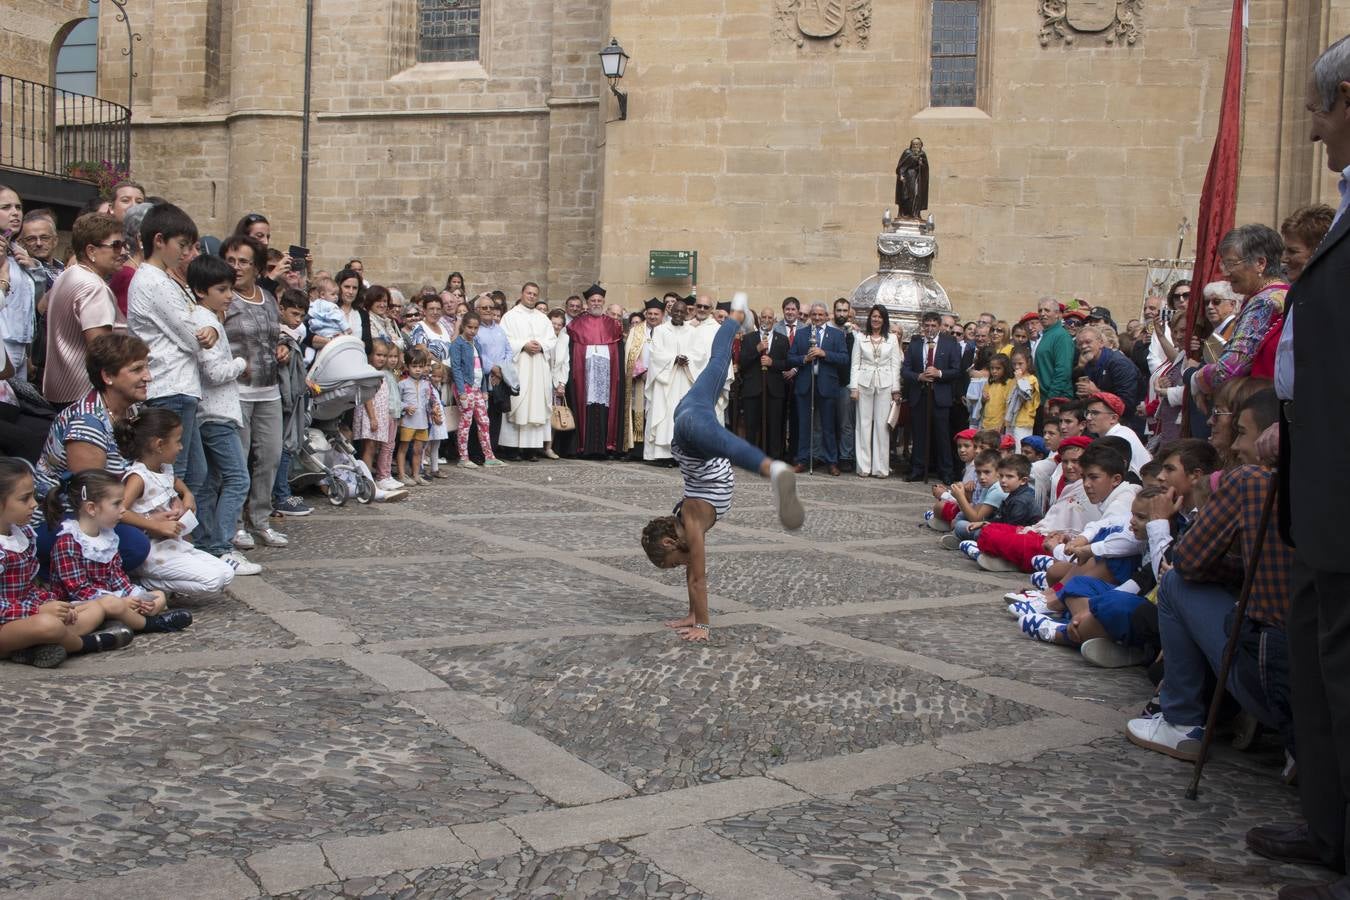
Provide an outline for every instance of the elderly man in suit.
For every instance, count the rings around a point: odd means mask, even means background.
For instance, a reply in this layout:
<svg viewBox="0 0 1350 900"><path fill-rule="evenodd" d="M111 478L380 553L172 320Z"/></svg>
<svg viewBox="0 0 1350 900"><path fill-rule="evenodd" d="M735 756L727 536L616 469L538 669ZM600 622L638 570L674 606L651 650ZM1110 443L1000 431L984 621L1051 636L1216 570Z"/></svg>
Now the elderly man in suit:
<svg viewBox="0 0 1350 900"><path fill-rule="evenodd" d="M815 303L810 307L810 326L798 328L788 358L789 367L799 370L795 379L796 420L799 437L796 460L796 472L804 472L812 459L819 459L827 465L832 476L840 475L836 434L836 407L841 384L845 381L851 360L847 351L844 333L828 324L829 310L824 303ZM819 417L822 447L812 447L812 407Z"/></svg>
<svg viewBox="0 0 1350 900"><path fill-rule="evenodd" d="M772 459L779 459L783 449L783 416L786 393L784 372L788 367L788 339L774 328L775 312L771 306L760 310L757 329L748 332L741 337L739 364L742 382L741 394L746 440L761 449Z"/></svg>
<svg viewBox="0 0 1350 900"><path fill-rule="evenodd" d="M1312 139L1325 145L1329 167L1340 174L1341 199L1333 225L1305 266L1287 300L1287 315L1276 353L1275 390L1282 401L1278 489L1289 502L1281 504L1281 531L1291 536L1294 547L1293 590L1287 630L1300 796L1305 825L1266 825L1249 830L1246 843L1256 852L1273 859L1318 863L1344 873L1350 856L1350 645L1350 561L1344 549L1344 529L1338 526L1350 504L1350 488L1343 471L1350 434L1342 411L1350 407L1350 382L1341 377L1344 349L1334 337L1350 330L1350 305L1345 302L1350 259L1350 35L1337 41L1314 62L1308 97ZM1332 882L1285 887L1278 895L1287 899L1350 897L1350 877Z"/></svg>
<svg viewBox="0 0 1350 900"><path fill-rule="evenodd" d="M905 353L901 371L901 379L909 385L912 413L913 450L911 456L911 471L907 481L920 481L928 478L930 455L936 455L938 476L947 483L954 479L952 443L948 438L951 408L955 399L954 385L961 373L962 352L959 344L948 334L942 333L938 312L927 312L922 317L920 333L912 339Z"/></svg>

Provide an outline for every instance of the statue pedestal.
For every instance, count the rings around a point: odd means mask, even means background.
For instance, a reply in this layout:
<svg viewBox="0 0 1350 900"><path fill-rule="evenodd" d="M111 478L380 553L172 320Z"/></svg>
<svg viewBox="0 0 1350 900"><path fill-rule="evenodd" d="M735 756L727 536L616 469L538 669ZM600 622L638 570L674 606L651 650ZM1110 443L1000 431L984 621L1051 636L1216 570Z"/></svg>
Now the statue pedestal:
<svg viewBox="0 0 1350 900"><path fill-rule="evenodd" d="M850 299L856 317L861 325L865 325L870 308L878 303L888 310L892 324L901 323L907 338L918 330L922 315L929 310L947 314L953 310L947 293L932 275L932 264L937 255L938 245L933 220L890 220L889 211L883 222L884 230L877 236L878 271L855 288Z"/></svg>

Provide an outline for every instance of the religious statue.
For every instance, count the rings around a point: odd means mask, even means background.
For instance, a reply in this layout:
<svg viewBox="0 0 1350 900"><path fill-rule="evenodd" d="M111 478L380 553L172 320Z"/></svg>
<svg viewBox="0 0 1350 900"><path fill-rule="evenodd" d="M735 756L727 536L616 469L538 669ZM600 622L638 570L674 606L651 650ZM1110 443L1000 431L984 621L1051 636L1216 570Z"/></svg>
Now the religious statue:
<svg viewBox="0 0 1350 900"><path fill-rule="evenodd" d="M915 138L901 155L896 170L896 202L899 208L899 218L916 220L920 219L928 204L929 166L922 140Z"/></svg>

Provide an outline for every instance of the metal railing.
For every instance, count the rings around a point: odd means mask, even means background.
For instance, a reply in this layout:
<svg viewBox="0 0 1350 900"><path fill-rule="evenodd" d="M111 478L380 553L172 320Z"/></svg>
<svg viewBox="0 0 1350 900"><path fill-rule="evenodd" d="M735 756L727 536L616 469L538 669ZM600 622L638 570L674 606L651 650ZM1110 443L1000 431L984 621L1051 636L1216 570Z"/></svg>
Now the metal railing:
<svg viewBox="0 0 1350 900"><path fill-rule="evenodd" d="M119 104L6 75L0 74L0 167L41 175L84 181L96 181L95 172L105 161L122 170L128 169L130 158L130 109Z"/></svg>

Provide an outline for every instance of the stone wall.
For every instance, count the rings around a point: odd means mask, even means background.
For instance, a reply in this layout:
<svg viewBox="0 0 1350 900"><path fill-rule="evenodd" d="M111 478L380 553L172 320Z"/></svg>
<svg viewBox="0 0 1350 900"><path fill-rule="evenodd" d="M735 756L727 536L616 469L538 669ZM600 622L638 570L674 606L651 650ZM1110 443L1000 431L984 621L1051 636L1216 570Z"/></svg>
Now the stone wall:
<svg viewBox="0 0 1350 900"><path fill-rule="evenodd" d="M87 8L86 0L35 0L24 3L7 3L0 17L0 73L44 84L53 84L55 58L53 49L54 41L82 18Z"/></svg>
<svg viewBox="0 0 1350 900"><path fill-rule="evenodd" d="M477 63L416 64L415 0L378 5L345 0L316 6L307 241L319 266L332 270L354 255L363 258L370 278L406 289L443 281L450 270L464 271L471 288L514 288L528 279L538 281L558 300L596 276L596 221L599 186L598 60L604 14L582 0L533 0L510 4L484 0L483 54ZM142 68L133 136L134 167L149 189L183 201L207 233L224 234L248 211L267 214L279 247L299 240L304 31L304 4L278 5L262 0L156 0L149 28L163 47ZM210 32L228 36L229 47L206 46ZM115 33L104 31L111 53L117 50Z"/></svg>
<svg viewBox="0 0 1350 900"><path fill-rule="evenodd" d="M744 288L756 303L790 295L821 300L847 293L875 267L874 239L883 207L893 204L894 165L911 136L923 137L934 169L929 204L942 244L935 272L962 314L1022 312L1040 295L1080 296L1113 308L1121 319L1139 303L1144 278L1139 258L1171 256L1183 216L1194 222L1217 119L1231 3L1226 0L1149 0L1136 44L1108 46L1097 36L1041 46L1037 3L986 2L986 79L978 109L927 109L928 2L873 2L869 41L792 43L775 36L774 5L756 0L693 0L688 5L639 0L614 6L612 28L634 58L624 85L632 93L631 119L608 127L601 272L630 305L668 285L647 280L648 250L698 249L702 285L723 296ZM1282 122L1280 65L1285 33L1285 0L1253 0L1241 215L1270 222L1323 184L1306 174L1300 190L1276 197L1277 172L1300 163L1309 173L1313 148L1293 142L1297 114Z"/></svg>

